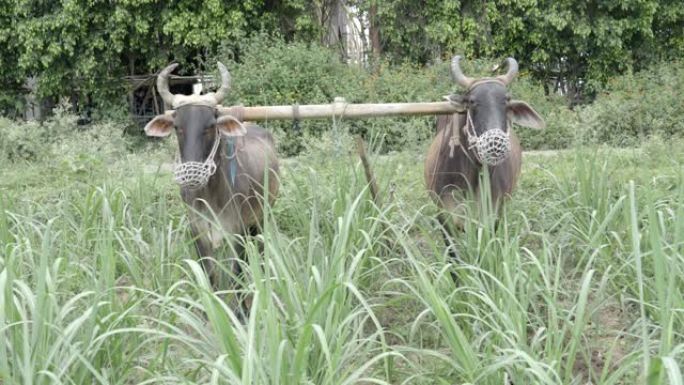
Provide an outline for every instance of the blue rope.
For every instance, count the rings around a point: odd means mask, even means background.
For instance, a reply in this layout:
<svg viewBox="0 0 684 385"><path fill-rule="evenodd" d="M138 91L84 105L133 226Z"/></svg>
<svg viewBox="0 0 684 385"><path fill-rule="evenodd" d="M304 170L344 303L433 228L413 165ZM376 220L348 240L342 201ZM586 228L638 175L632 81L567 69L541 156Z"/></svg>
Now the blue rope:
<svg viewBox="0 0 684 385"><path fill-rule="evenodd" d="M228 172L228 177L231 181L231 185L234 186L235 184L235 179L237 172L237 161L235 152L236 152L235 146L235 142L233 137L229 137L226 139L227 145L227 155L229 163Z"/></svg>

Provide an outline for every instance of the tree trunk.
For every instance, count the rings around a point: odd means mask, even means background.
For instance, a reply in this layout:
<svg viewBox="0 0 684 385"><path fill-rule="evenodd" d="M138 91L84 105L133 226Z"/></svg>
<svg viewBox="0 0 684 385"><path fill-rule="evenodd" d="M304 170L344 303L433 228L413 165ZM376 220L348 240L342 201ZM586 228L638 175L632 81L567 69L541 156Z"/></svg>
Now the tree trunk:
<svg viewBox="0 0 684 385"><path fill-rule="evenodd" d="M372 58L376 60L380 57L381 53L380 36L380 29L379 22L377 14L377 3L375 2L370 6L369 15L369 30L371 49Z"/></svg>

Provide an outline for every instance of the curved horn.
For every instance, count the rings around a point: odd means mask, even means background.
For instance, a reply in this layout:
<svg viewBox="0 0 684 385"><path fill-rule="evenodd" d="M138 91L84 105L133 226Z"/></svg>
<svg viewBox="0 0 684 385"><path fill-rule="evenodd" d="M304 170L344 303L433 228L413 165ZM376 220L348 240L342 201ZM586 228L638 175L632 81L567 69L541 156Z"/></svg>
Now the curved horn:
<svg viewBox="0 0 684 385"><path fill-rule="evenodd" d="M456 82L462 86L467 88L473 83L475 79L465 76L462 71L459 64L461 57L460 55L457 55L452 58L451 65L451 72L452 76Z"/></svg>
<svg viewBox="0 0 684 385"><path fill-rule="evenodd" d="M173 107L173 104L175 96L169 91L168 80L168 76L178 65L178 63L173 63L165 68L158 74L157 79L157 90L162 97L165 102Z"/></svg>
<svg viewBox="0 0 684 385"><path fill-rule="evenodd" d="M226 67L221 62L217 62L217 63L221 77L221 85L219 89L215 92L214 97L219 105L230 89L231 78L229 73Z"/></svg>
<svg viewBox="0 0 684 385"><path fill-rule="evenodd" d="M501 80L506 85L510 84L518 73L518 64L516 60L512 57L508 57L504 62L507 66L508 70L506 74L504 75L497 76L497 79Z"/></svg>

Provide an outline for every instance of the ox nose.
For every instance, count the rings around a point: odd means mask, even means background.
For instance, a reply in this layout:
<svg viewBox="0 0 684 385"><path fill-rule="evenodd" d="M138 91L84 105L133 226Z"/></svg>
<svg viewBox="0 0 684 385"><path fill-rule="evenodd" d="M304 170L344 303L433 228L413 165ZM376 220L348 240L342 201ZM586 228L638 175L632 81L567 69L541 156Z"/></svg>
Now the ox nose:
<svg viewBox="0 0 684 385"><path fill-rule="evenodd" d="M208 183L209 179L215 172L217 167L212 158L203 163L197 162L185 162L177 165L174 170L174 176L176 181L182 188L197 189L203 187Z"/></svg>
<svg viewBox="0 0 684 385"><path fill-rule="evenodd" d="M510 138L508 133L501 129L496 128L487 130L481 135L476 138L470 146L475 148L475 153L479 161L485 165L495 166L501 163L508 158L511 148Z"/></svg>

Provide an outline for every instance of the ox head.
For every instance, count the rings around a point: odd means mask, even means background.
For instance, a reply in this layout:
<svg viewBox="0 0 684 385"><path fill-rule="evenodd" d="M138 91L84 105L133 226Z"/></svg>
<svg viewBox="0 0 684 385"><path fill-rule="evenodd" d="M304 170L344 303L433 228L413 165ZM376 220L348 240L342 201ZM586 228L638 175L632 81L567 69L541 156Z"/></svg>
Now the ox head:
<svg viewBox="0 0 684 385"><path fill-rule="evenodd" d="M146 125L144 129L147 136L165 137L175 130L178 141L181 163L175 167L176 181L183 187L196 188L204 186L216 169L216 165L214 161L220 141L220 136L240 136L245 134L244 126L231 115L222 115L220 105L230 88L230 74L224 65L219 62L218 66L221 77L221 87L214 93L187 95L174 95L169 91L168 82L168 76L179 64L171 64L160 72L157 78L157 89L166 104L171 105L173 109L157 116Z"/></svg>
<svg viewBox="0 0 684 385"><path fill-rule="evenodd" d="M504 63L507 67L507 74L499 76L475 79L465 76L460 67L460 56L454 56L451 63L451 72L454 79L457 83L466 89L465 93L458 95L450 95L449 100L463 106L466 111L466 124L464 129L467 140L470 147L481 162L490 165L497 165L507 158L510 150L510 143L509 139L511 122L527 127L538 129L544 128L545 124L543 120L532 107L523 101L511 99L506 88L513 80L518 72L518 65L515 59L508 57Z"/></svg>

